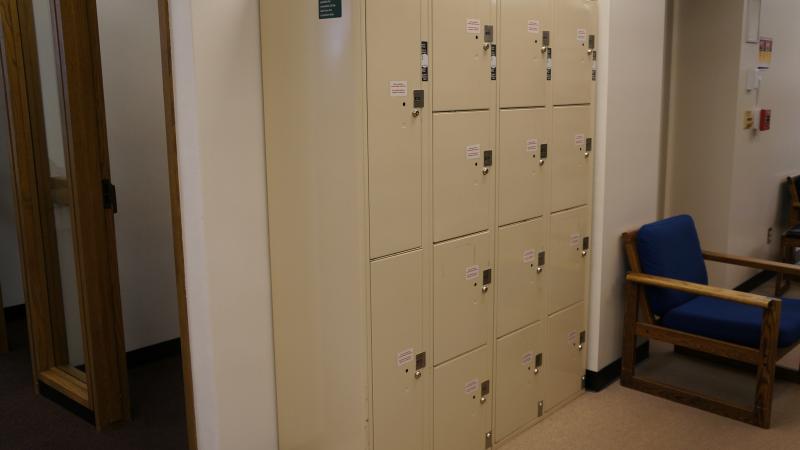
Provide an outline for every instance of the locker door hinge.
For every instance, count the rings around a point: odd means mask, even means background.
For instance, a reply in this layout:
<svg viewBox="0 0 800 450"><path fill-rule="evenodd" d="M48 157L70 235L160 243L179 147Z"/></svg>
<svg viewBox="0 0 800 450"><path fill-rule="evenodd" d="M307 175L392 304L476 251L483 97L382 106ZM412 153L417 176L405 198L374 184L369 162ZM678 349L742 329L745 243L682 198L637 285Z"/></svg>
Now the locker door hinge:
<svg viewBox="0 0 800 450"><path fill-rule="evenodd" d="M596 81L597 77L597 56L596 45L595 41L596 41L595 35L590 35L588 40L589 40L589 51L591 55L592 61L592 81Z"/></svg>
<svg viewBox="0 0 800 450"><path fill-rule="evenodd" d="M485 448L488 449L492 448L492 432L490 429L485 435Z"/></svg>
<svg viewBox="0 0 800 450"><path fill-rule="evenodd" d="M539 401L538 404L538 417L542 417L544 408L544 403L543 401Z"/></svg>
<svg viewBox="0 0 800 450"><path fill-rule="evenodd" d="M429 58L428 41L421 41L421 81L425 82L429 81Z"/></svg>
<svg viewBox="0 0 800 450"><path fill-rule="evenodd" d="M497 48L496 44L491 44L491 51L490 74L490 78L493 82L497 80Z"/></svg>
<svg viewBox="0 0 800 450"><path fill-rule="evenodd" d="M112 210L115 215L118 211L117 200L115 184L114 186L109 179L102 179L102 190L103 208Z"/></svg>

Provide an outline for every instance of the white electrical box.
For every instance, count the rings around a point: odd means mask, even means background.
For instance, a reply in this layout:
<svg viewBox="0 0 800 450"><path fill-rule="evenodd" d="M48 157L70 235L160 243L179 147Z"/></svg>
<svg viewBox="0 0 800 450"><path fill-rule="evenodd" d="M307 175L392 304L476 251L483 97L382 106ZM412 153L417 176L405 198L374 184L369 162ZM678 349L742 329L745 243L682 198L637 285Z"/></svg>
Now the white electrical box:
<svg viewBox="0 0 800 450"><path fill-rule="evenodd" d="M579 393L583 387L591 223L596 52L596 0L261 0L270 263L272 292L279 444L285 450L452 450L493 448Z"/></svg>

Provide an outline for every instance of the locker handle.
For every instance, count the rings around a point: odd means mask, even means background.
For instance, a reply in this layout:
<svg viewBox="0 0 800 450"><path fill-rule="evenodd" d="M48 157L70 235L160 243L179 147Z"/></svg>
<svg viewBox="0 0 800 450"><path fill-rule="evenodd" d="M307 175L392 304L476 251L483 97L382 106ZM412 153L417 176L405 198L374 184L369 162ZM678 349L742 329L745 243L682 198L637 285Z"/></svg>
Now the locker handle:
<svg viewBox="0 0 800 450"><path fill-rule="evenodd" d="M488 42L486 42L482 44L482 47L484 51L488 51L491 46L492 45Z"/></svg>
<svg viewBox="0 0 800 450"><path fill-rule="evenodd" d="M483 167L481 173L484 175L488 175L488 174L490 170L488 167Z"/></svg>
<svg viewBox="0 0 800 450"><path fill-rule="evenodd" d="M585 152L584 154L585 158L587 158L588 159L590 155L590 153L589 152Z"/></svg>
<svg viewBox="0 0 800 450"><path fill-rule="evenodd" d="M534 375L538 375L538 374L540 370L537 366L534 370Z"/></svg>
<svg viewBox="0 0 800 450"><path fill-rule="evenodd" d="M412 112L412 117L417 118L415 117L419 117L420 113L420 110L418 109L414 109Z"/></svg>
<svg viewBox="0 0 800 450"><path fill-rule="evenodd" d="M588 253L585 249L583 252L582 250L582 255L583 257L587 256Z"/></svg>
<svg viewBox="0 0 800 450"><path fill-rule="evenodd" d="M480 399L480 403L483 404L486 402L486 397L484 396L483 395Z"/></svg>
<svg viewBox="0 0 800 450"><path fill-rule="evenodd" d="M422 371L418 370L415 373L415 379L417 379L421 378L422 374Z"/></svg>
<svg viewBox="0 0 800 450"><path fill-rule="evenodd" d="M539 274L543 272L543 268L541 267L537 267L537 270L536 270Z"/></svg>
<svg viewBox="0 0 800 450"><path fill-rule="evenodd" d="M542 166L544 165L545 161L544 159L540 159L539 161L539 165Z"/></svg>
<svg viewBox="0 0 800 450"><path fill-rule="evenodd" d="M487 285L483 285L481 291L482 289L482 293L484 293L484 294L488 292L489 288Z"/></svg>

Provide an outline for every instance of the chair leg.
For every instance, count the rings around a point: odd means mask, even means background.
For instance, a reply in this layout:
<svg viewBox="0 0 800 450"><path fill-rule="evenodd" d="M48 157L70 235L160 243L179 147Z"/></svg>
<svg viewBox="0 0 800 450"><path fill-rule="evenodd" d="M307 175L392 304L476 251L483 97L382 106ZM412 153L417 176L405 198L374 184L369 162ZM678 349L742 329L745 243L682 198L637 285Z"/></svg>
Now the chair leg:
<svg viewBox="0 0 800 450"><path fill-rule="evenodd" d="M622 366L621 375L621 384L624 386L630 386L635 373L636 355L636 323L638 319L639 291L639 287L630 282L626 282L625 287L625 312L624 321L623 344Z"/></svg>
<svg viewBox="0 0 800 450"><path fill-rule="evenodd" d="M768 308L764 310L763 317L760 349L761 353L761 359L758 364L756 395L754 410L754 423L763 428L770 428L773 395L778 348L779 327L781 306L780 302L773 301Z"/></svg>

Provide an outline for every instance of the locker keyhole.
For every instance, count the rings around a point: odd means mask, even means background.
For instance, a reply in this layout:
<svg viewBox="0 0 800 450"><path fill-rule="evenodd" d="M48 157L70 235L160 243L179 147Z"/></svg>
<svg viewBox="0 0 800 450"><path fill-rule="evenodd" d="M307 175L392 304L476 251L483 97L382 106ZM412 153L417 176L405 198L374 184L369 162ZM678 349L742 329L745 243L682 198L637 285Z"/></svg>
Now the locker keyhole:
<svg viewBox="0 0 800 450"><path fill-rule="evenodd" d="M477 161L475 164L474 162L474 166L476 166L477 168L478 164Z"/></svg>
<svg viewBox="0 0 800 450"><path fill-rule="evenodd" d="M405 107L406 106L406 102L403 102L403 104L401 104Z"/></svg>

